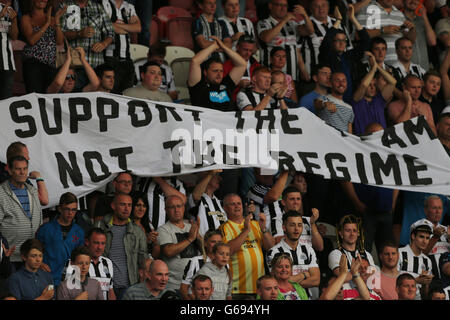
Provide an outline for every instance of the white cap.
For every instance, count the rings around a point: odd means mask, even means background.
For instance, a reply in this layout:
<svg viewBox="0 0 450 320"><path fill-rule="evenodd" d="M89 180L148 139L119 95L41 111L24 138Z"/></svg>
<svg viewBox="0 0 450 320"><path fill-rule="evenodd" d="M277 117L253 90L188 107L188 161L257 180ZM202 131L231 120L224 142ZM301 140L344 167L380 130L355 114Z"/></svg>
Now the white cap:
<svg viewBox="0 0 450 320"><path fill-rule="evenodd" d="M441 114L450 113L450 106L446 106L442 111Z"/></svg>
<svg viewBox="0 0 450 320"><path fill-rule="evenodd" d="M431 233L429 234L433 233L433 229L434 227L432 223L428 220L426 219L422 219L417 221L410 226L410 234L414 232L415 231L421 231Z"/></svg>

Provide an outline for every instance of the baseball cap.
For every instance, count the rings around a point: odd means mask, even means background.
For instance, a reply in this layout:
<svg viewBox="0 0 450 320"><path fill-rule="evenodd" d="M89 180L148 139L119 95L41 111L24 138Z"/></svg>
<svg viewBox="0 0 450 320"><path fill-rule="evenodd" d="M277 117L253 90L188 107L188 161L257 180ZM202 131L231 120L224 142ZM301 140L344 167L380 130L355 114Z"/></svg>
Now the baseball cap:
<svg viewBox="0 0 450 320"><path fill-rule="evenodd" d="M423 231L421 232L433 233L433 225L429 220L425 219L421 219L412 224L410 228L410 234L414 232Z"/></svg>
<svg viewBox="0 0 450 320"><path fill-rule="evenodd" d="M441 112L441 114L443 114L450 113L450 106L446 106Z"/></svg>

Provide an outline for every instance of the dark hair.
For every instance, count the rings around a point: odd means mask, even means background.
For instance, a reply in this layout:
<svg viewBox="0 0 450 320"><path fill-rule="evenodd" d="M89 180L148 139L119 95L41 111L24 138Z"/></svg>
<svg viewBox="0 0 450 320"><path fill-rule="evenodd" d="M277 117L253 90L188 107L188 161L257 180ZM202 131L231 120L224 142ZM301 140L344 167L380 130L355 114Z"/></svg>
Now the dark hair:
<svg viewBox="0 0 450 320"><path fill-rule="evenodd" d="M287 212L283 214L282 219L282 223L284 224L287 220L288 218L293 217L302 217L301 213L297 211L291 210L287 211Z"/></svg>
<svg viewBox="0 0 450 320"><path fill-rule="evenodd" d="M445 294L445 292L443 288L443 284L441 280L440 280L437 279L432 281L429 287L428 294L428 300L432 300L432 297L434 293L438 293Z"/></svg>
<svg viewBox="0 0 450 320"><path fill-rule="evenodd" d="M134 180L131 171L127 170L125 171L119 172L117 175L114 179L114 181L118 181L117 180L121 174L129 174L131 176L132 180Z"/></svg>
<svg viewBox="0 0 450 320"><path fill-rule="evenodd" d="M211 287L213 284L212 279L208 276L203 274L199 274L194 277L192 281L192 287L195 288L195 284L197 281L200 282L208 281L209 280L211 284Z"/></svg>
<svg viewBox="0 0 450 320"><path fill-rule="evenodd" d="M78 203L78 199L77 198L74 194L70 192L66 192L60 196L59 205L60 206L73 203Z"/></svg>
<svg viewBox="0 0 450 320"><path fill-rule="evenodd" d="M398 276L396 280L396 287L400 287L402 284L404 280L415 280L414 276L408 273L403 273Z"/></svg>
<svg viewBox="0 0 450 320"><path fill-rule="evenodd" d="M102 229L98 227L96 227L89 229L89 230L86 235L86 239L90 240L91 236L95 233L100 234L102 234L106 236L106 232Z"/></svg>
<svg viewBox="0 0 450 320"><path fill-rule="evenodd" d="M319 63L314 65L311 67L311 76L316 75L318 75L319 72L322 68L327 67L331 69L330 65L323 63Z"/></svg>
<svg viewBox="0 0 450 320"><path fill-rule="evenodd" d="M26 146L24 143L18 141L11 143L8 147L6 153L7 162L9 161L7 160L11 158L14 156L22 155L22 149L27 147Z"/></svg>
<svg viewBox="0 0 450 320"><path fill-rule="evenodd" d="M397 50L400 44L400 42L404 41L408 41L412 43L412 41L408 38L405 36L403 36L399 38L395 41L395 49Z"/></svg>
<svg viewBox="0 0 450 320"><path fill-rule="evenodd" d="M239 38L239 39L237 43L237 45L239 45L243 43L247 43L256 44L256 40L251 35L245 34L243 35Z"/></svg>
<svg viewBox="0 0 450 320"><path fill-rule="evenodd" d="M131 193L132 199L132 203L131 220L136 219L135 214L135 205L136 207L138 201L141 200L143 201L145 206L146 206L147 210L144 215L141 219L141 224L144 228L146 232L147 233L151 232L150 226L149 211L149 204L147 196L145 193L138 191L134 191Z"/></svg>
<svg viewBox="0 0 450 320"><path fill-rule="evenodd" d="M165 57L166 55L166 47L163 43L159 42L149 47L148 54L147 56L149 57L160 56Z"/></svg>
<svg viewBox="0 0 450 320"><path fill-rule="evenodd" d="M28 165L28 160L24 157L20 155L19 155L11 157L7 161L7 163L10 168L11 168L15 167L13 165L15 161L25 161Z"/></svg>
<svg viewBox="0 0 450 320"><path fill-rule="evenodd" d="M426 82L430 76L434 76L440 78L438 79L442 79L442 78L439 72L435 70L430 70L426 72L423 77L423 81Z"/></svg>
<svg viewBox="0 0 450 320"><path fill-rule="evenodd" d="M203 71L208 70L211 64L214 63L219 63L223 65L223 62L219 59L221 58L216 57L212 57L202 63L202 69Z"/></svg>
<svg viewBox="0 0 450 320"><path fill-rule="evenodd" d="M140 66L139 67L139 73L145 73L147 72L147 68L151 66L156 66L160 68L160 64L156 63L158 62L152 61L147 61L144 65Z"/></svg>
<svg viewBox="0 0 450 320"><path fill-rule="evenodd" d="M81 246L74 249L71 254L71 258L70 258L72 263L74 263L76 259L79 255L86 255L92 258L92 254L90 250L85 246Z"/></svg>
<svg viewBox="0 0 450 320"><path fill-rule="evenodd" d="M370 51L371 50L373 50L373 47L377 44L384 44L387 48L387 42L381 37L375 37L371 39Z"/></svg>
<svg viewBox="0 0 450 320"><path fill-rule="evenodd" d="M380 249L379 254L381 254L387 246L388 247L396 248L397 252L398 250L398 245L392 240L385 240L380 246L379 251Z"/></svg>
<svg viewBox="0 0 450 320"><path fill-rule="evenodd" d="M270 58L274 58L272 57L277 53L275 52L281 51L285 51L286 53L286 49L282 47L278 46L277 47L273 47L270 52Z"/></svg>
<svg viewBox="0 0 450 320"><path fill-rule="evenodd" d="M28 239L21 245L20 250L20 254L24 256L27 256L29 252L33 249L39 250L39 251L43 253L44 251L44 246L41 241L40 241L37 239L31 238L33 239Z"/></svg>
<svg viewBox="0 0 450 320"><path fill-rule="evenodd" d="M105 64L98 65L95 69L95 71L98 77L101 79L106 71L111 71L115 72L115 68L114 67L110 65L105 63Z"/></svg>
<svg viewBox="0 0 450 320"><path fill-rule="evenodd" d="M205 233L204 238L204 242L208 241L211 237L215 235L219 235L222 236L222 234L219 229L215 229L213 230L209 230Z"/></svg>
<svg viewBox="0 0 450 320"><path fill-rule="evenodd" d="M282 193L282 199L286 199L289 193L300 193L300 189L299 191L298 188L294 186L289 186L285 188Z"/></svg>

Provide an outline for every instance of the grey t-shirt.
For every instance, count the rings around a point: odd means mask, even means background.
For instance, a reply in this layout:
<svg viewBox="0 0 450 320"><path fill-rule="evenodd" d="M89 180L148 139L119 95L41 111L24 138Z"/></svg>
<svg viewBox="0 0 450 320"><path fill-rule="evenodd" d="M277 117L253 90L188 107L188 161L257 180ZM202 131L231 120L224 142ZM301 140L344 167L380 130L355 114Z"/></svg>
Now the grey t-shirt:
<svg viewBox="0 0 450 320"><path fill-rule="evenodd" d="M200 254L197 244L193 242L181 252L172 258L168 258L163 255L162 258L167 264L169 269L169 280L166 289L169 290L179 290L185 268L190 259ZM181 229L170 222L168 222L158 228L157 232L159 233L158 238L158 242L161 247L168 244L176 244L182 241L188 237L191 226L190 222L184 221L184 228Z"/></svg>

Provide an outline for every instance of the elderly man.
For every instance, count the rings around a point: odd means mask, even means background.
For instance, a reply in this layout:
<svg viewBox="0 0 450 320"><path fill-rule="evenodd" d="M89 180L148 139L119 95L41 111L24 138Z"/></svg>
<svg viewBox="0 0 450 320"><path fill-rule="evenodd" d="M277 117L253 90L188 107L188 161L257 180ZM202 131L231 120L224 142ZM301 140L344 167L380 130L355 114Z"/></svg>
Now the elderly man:
<svg viewBox="0 0 450 320"><path fill-rule="evenodd" d="M162 82L162 73L160 65L157 62L151 61L145 63L140 69L141 84L127 89L123 93L123 95L138 98L164 102L172 102L171 97L166 93L159 90Z"/></svg>
<svg viewBox="0 0 450 320"><path fill-rule="evenodd" d="M264 274L264 259L262 249L268 250L276 243L266 226L266 218L264 214L259 214L259 221L252 220L252 213L244 217L243 212L243 207L241 199L237 194L229 194L224 198L223 207L227 214L228 221L219 227L223 235L224 242L229 244L231 248L231 260L230 269L233 281L232 288L233 299L243 299L256 296L256 283L258 278Z"/></svg>
<svg viewBox="0 0 450 320"><path fill-rule="evenodd" d="M144 272L144 281L134 285L127 290L124 295L122 300L160 300L163 295L167 290L166 288L169 278L169 270L167 265L164 261L160 260L153 260L150 265Z"/></svg>
<svg viewBox="0 0 450 320"><path fill-rule="evenodd" d="M165 203L165 209L168 217L168 221L157 229L158 235L158 243L161 248L161 259L166 262L169 268L170 275L169 280L167 285L167 289L179 293L184 270L190 259L200 254L196 240L200 240L199 229L199 223L196 221L189 222L184 219L185 203L179 196L167 196Z"/></svg>

